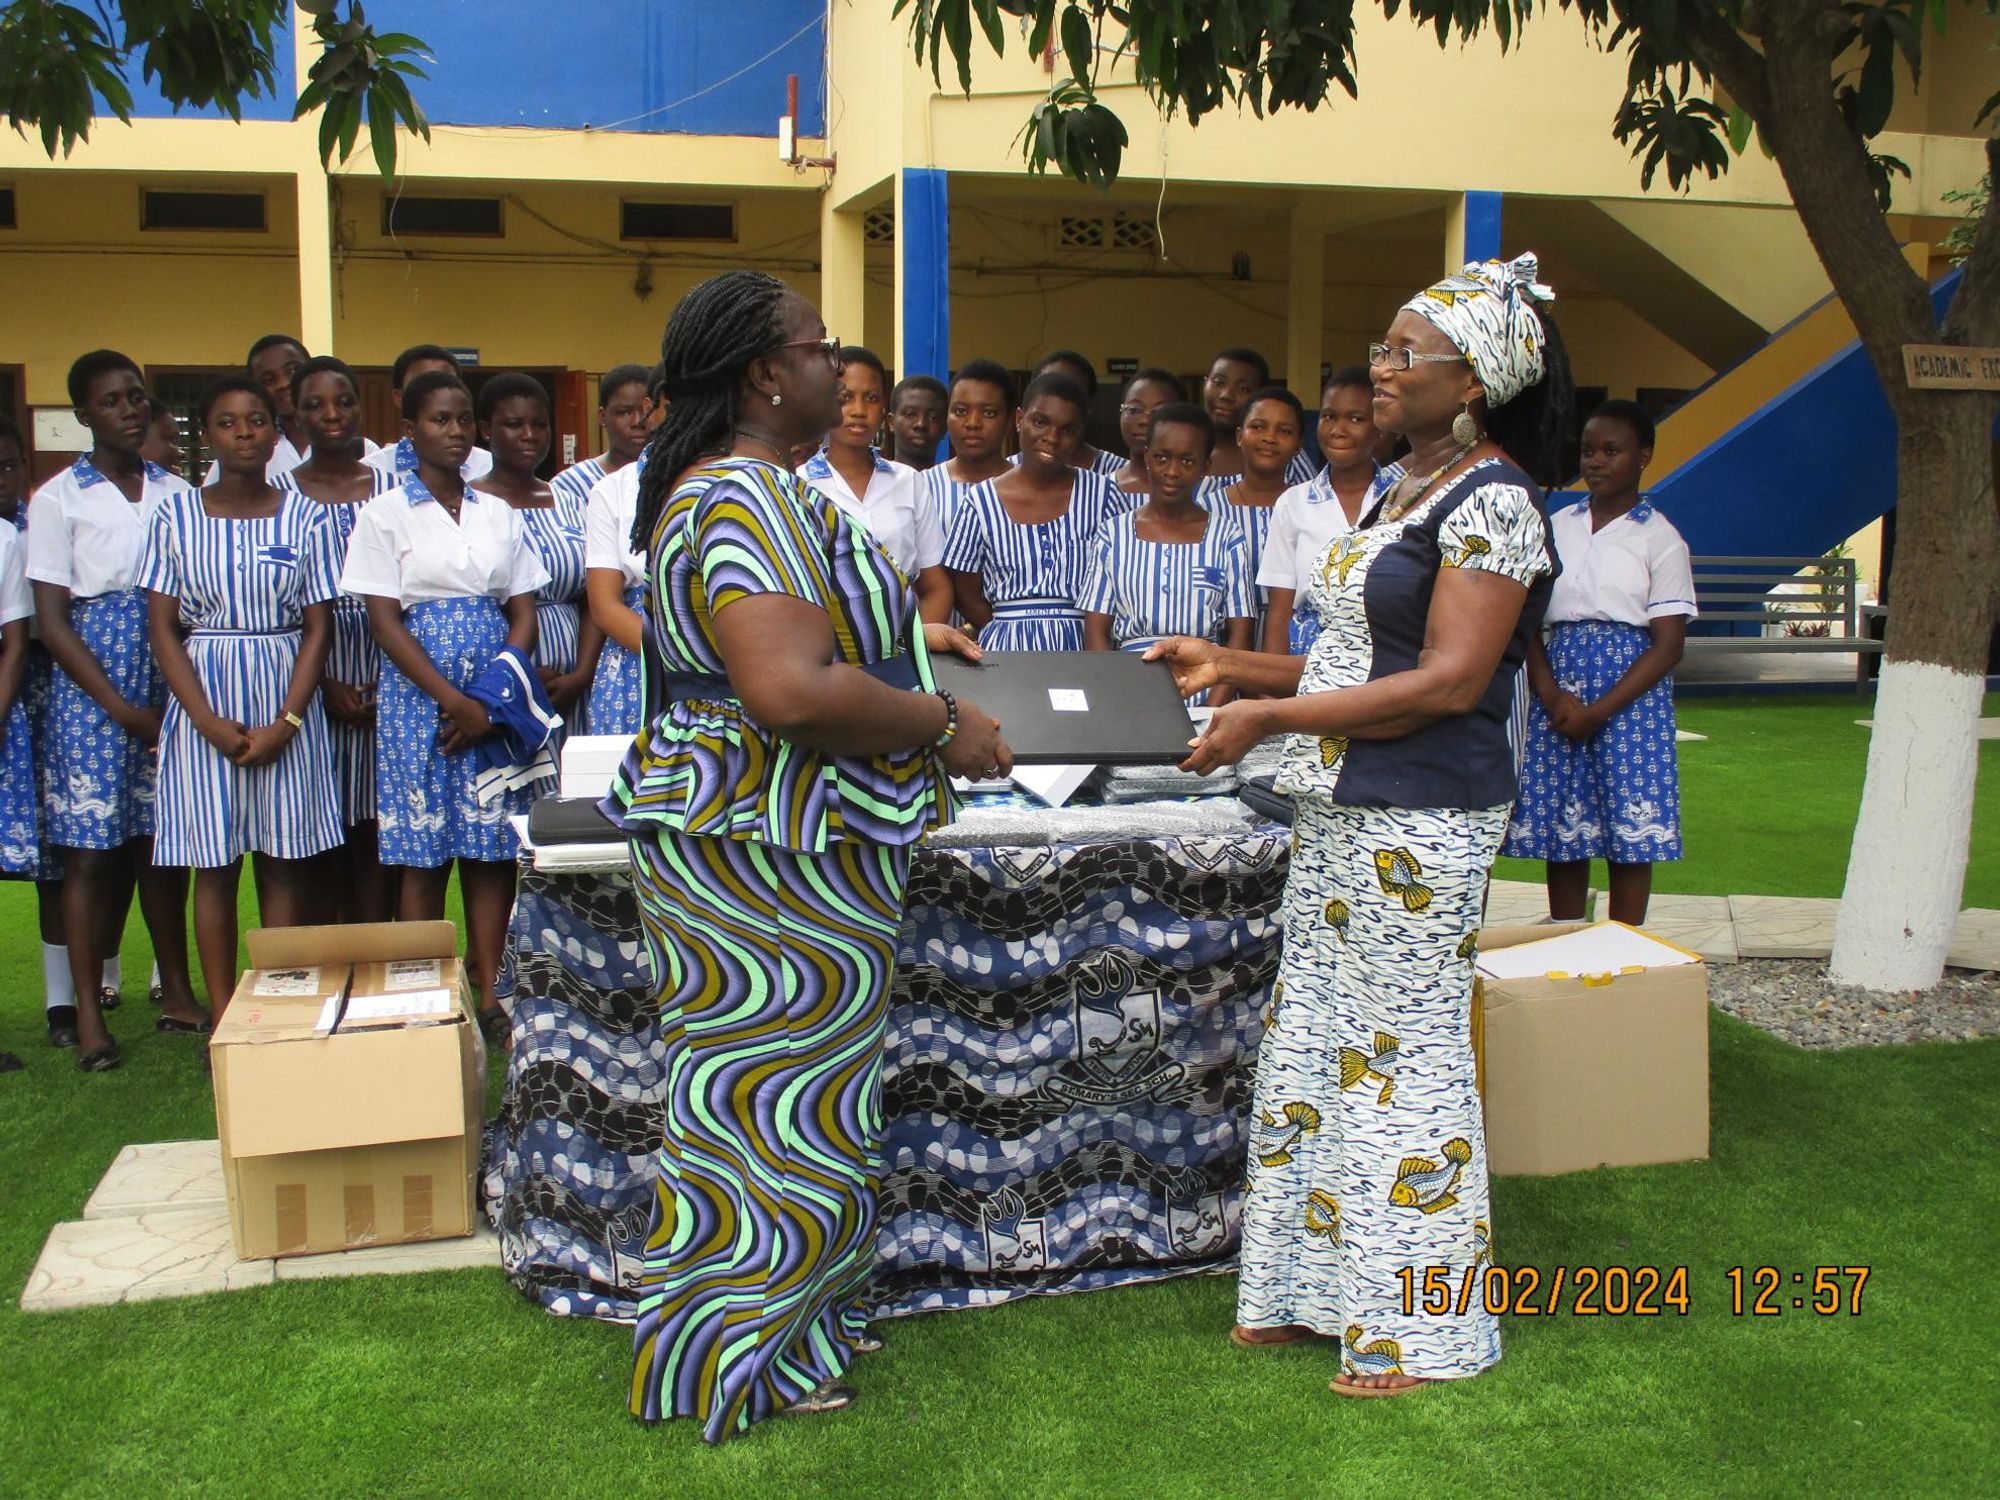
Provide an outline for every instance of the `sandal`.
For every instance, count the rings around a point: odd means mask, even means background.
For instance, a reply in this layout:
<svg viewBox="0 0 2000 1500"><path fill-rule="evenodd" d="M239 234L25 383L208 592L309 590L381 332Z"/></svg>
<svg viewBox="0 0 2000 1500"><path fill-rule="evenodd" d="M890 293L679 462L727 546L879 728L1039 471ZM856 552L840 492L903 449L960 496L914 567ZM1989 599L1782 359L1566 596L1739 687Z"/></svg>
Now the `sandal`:
<svg viewBox="0 0 2000 1500"><path fill-rule="evenodd" d="M511 1045L511 1019L504 1009L496 1008L479 1010L478 1021L482 1034L488 1044L501 1050L508 1050Z"/></svg>
<svg viewBox="0 0 2000 1500"><path fill-rule="evenodd" d="M104 1046L80 1055L77 1062L78 1069L87 1073L99 1073L111 1071L120 1065L122 1058L115 1038Z"/></svg>
<svg viewBox="0 0 2000 1500"><path fill-rule="evenodd" d="M155 1019L155 1033L167 1035L208 1035L212 1030L212 1025L209 1021L193 1022L162 1015Z"/></svg>
<svg viewBox="0 0 2000 1500"><path fill-rule="evenodd" d="M852 1348L857 1355L873 1354L881 1351L884 1346L882 1341L878 1338L865 1334L855 1338L852 1342Z"/></svg>
<svg viewBox="0 0 2000 1500"><path fill-rule="evenodd" d="M117 1010L122 1003L122 996L116 988L107 985L101 987L99 999L100 1010L107 1012Z"/></svg>
<svg viewBox="0 0 2000 1500"><path fill-rule="evenodd" d="M812 1415L844 1410L857 1399L857 1392L852 1388L829 1381L815 1388L797 1401L785 1408L784 1415Z"/></svg>
<svg viewBox="0 0 2000 1500"><path fill-rule="evenodd" d="M1344 1374L1329 1382L1329 1388L1334 1394L1351 1399L1367 1399L1400 1397L1425 1389L1435 1382L1420 1378L1407 1385L1384 1387L1366 1387L1349 1383L1349 1377Z"/></svg>

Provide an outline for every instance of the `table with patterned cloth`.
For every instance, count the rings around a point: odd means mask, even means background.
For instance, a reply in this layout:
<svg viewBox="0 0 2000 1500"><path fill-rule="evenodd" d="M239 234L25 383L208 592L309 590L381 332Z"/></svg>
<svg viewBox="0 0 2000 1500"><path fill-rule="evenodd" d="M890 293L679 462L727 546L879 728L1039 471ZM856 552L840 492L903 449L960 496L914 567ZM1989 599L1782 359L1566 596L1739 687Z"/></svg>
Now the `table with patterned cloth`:
<svg viewBox="0 0 2000 1500"><path fill-rule="evenodd" d="M1222 833L999 847L919 847L912 864L883 1068L885 1131L875 1315L997 1304L1020 1296L1129 1284L1234 1266L1253 1063L1277 966L1289 833L1270 824ZM514 1285L553 1313L631 1320L667 1078L639 913L619 849L606 848L597 868L537 869L524 854L503 982L514 1016L505 1097L488 1136L482 1195Z"/></svg>

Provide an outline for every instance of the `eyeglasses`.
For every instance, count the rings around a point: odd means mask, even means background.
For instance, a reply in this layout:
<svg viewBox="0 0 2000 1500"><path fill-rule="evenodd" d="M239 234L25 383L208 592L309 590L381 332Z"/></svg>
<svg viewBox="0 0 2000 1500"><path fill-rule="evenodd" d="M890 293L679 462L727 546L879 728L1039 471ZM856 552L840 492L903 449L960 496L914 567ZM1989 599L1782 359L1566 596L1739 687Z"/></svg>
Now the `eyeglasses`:
<svg viewBox="0 0 2000 1500"><path fill-rule="evenodd" d="M822 338L797 340L784 342L776 347L780 349L796 348L815 348L821 351L830 361L838 365L842 342L838 337L829 335Z"/></svg>
<svg viewBox="0 0 2000 1500"><path fill-rule="evenodd" d="M1394 347L1380 343L1368 345L1367 356L1369 367L1406 372L1418 363L1449 363L1470 362L1464 354L1445 355L1418 353L1406 347Z"/></svg>
<svg viewBox="0 0 2000 1500"><path fill-rule="evenodd" d="M1120 405L1118 409L1119 413L1125 416L1148 415L1160 405L1166 404L1162 401L1150 405L1136 402L1127 402Z"/></svg>

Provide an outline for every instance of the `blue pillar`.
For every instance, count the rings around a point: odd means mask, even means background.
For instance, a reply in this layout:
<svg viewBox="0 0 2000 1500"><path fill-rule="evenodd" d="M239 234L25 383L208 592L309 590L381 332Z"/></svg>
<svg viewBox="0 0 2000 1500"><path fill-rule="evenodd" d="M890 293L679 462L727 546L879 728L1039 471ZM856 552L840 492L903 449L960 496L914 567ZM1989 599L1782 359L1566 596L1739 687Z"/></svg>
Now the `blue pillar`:
<svg viewBox="0 0 2000 1500"><path fill-rule="evenodd" d="M943 170L911 168L902 170L897 230L900 347L896 371L898 379L921 373L948 380L950 351L948 174Z"/></svg>
<svg viewBox="0 0 2000 1500"><path fill-rule="evenodd" d="M1464 257L1466 261L1480 261L1496 259L1502 255L1502 195L1496 192L1469 191L1464 194Z"/></svg>

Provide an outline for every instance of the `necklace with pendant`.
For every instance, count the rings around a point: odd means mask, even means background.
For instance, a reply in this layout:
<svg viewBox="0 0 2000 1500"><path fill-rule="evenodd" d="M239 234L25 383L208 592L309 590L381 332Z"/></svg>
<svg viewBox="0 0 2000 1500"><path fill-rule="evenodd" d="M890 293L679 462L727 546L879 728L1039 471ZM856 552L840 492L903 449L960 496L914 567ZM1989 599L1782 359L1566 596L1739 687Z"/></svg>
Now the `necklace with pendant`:
<svg viewBox="0 0 2000 1500"><path fill-rule="evenodd" d="M1439 467L1420 479L1407 475L1393 484L1384 500L1379 522L1391 522L1399 519L1413 509L1437 480L1464 459L1477 446L1476 442L1458 447Z"/></svg>

